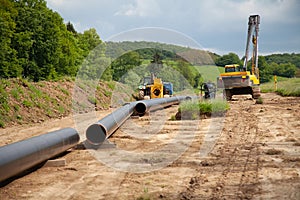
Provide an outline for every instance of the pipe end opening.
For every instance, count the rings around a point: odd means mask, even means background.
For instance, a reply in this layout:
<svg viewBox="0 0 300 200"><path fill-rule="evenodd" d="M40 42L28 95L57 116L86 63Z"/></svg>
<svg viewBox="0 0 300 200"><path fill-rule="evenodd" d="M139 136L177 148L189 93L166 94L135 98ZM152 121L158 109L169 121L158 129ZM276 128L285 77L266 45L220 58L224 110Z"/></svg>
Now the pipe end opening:
<svg viewBox="0 0 300 200"><path fill-rule="evenodd" d="M104 127L98 124L94 124L90 126L89 126L86 132L86 137L89 143L93 144L94 145L99 145L103 143L106 138L106 131Z"/></svg>
<svg viewBox="0 0 300 200"><path fill-rule="evenodd" d="M143 103L137 103L135 107L135 111L139 114L143 114L146 112L146 108L147 109L145 104Z"/></svg>

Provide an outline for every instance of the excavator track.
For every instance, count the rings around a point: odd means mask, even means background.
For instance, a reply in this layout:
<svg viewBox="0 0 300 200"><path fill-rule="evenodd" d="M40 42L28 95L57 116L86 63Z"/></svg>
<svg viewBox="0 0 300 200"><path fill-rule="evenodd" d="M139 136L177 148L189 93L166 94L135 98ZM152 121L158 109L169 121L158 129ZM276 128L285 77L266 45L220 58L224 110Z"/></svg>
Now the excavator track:
<svg viewBox="0 0 300 200"><path fill-rule="evenodd" d="M253 91L252 95L253 99L257 99L261 96L260 87L252 87L252 91Z"/></svg>

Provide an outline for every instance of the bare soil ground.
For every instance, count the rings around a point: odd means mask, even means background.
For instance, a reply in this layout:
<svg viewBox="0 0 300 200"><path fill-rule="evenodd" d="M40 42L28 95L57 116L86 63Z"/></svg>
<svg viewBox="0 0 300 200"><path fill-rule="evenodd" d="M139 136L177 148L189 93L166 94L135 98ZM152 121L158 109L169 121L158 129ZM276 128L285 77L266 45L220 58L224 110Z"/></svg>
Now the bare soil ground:
<svg viewBox="0 0 300 200"><path fill-rule="evenodd" d="M63 157L68 161L66 167L42 167L27 175L19 178L0 188L0 199L148 199L300 199L300 97L280 97L274 93L261 94L265 103L260 104L241 96L230 102L231 109L224 118L219 117L194 121L175 121L165 120L176 114L178 106L173 106L165 110L157 111L141 118L133 117L122 126L110 139L111 144L97 150L88 150L79 145ZM67 126L75 127L73 116L62 119L44 122L37 127L25 126L19 126L3 129L0 133L0 146ZM87 125L93 122L91 118L83 115L76 126L82 134ZM109 111L98 113L99 118L106 115Z"/></svg>

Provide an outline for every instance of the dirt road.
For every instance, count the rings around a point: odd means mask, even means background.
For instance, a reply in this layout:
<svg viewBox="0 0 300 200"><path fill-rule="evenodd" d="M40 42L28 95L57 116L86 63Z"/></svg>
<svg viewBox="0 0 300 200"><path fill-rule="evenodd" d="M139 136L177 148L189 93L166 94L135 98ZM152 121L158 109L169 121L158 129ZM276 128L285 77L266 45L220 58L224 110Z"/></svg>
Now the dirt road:
<svg viewBox="0 0 300 200"><path fill-rule="evenodd" d="M0 188L0 199L300 199L300 98L291 97L285 98L271 93L262 95L264 104L255 104L255 101L242 97L230 102L231 108L224 118L214 118L195 121L174 121L166 120L176 113L177 105L141 118L133 118L126 122L123 127L116 132L110 140L111 143L96 151L78 147L72 150L64 157L67 161L67 167L43 167ZM75 125L72 117L41 124L37 127L13 127L0 131L0 141L2 145L55 129ZM87 116L78 127L82 133L85 125L92 122ZM105 116L106 112L98 115Z"/></svg>

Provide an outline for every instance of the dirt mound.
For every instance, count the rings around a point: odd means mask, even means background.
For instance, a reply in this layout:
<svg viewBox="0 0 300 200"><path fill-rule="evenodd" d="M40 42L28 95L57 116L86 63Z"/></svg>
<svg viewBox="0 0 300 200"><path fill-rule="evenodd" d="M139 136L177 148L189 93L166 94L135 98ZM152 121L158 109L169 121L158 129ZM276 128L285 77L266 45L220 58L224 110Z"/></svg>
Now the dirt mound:
<svg viewBox="0 0 300 200"><path fill-rule="evenodd" d="M52 81L30 82L24 79L10 79L6 80L0 80L0 92L1 96L0 101L0 127L8 127L13 125L39 123L51 119L61 118L70 115L74 108L80 107L80 113L84 113L90 111L91 109L96 110L108 109L110 107L111 99L115 83L111 82L98 82L94 89L90 89L94 94L88 96L88 88L84 87L76 83L76 88L74 81L70 79L66 79L57 81L56 82ZM79 91L79 98L83 99L77 107L78 103L74 97L74 87Z"/></svg>

